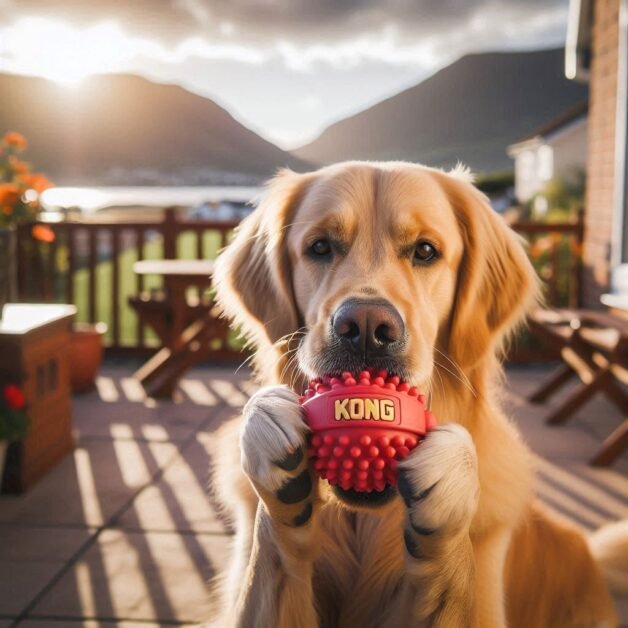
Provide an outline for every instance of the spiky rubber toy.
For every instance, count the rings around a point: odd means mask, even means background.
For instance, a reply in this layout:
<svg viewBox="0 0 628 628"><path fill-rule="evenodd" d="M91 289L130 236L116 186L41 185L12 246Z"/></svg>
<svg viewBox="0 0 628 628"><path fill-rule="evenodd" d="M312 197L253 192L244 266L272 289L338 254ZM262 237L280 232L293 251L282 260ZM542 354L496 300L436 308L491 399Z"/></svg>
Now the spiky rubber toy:
<svg viewBox="0 0 628 628"><path fill-rule="evenodd" d="M316 472L331 484L361 492L383 491L387 485L395 485L397 480L397 466L421 441L427 432L435 426L435 419L426 406L425 397L415 388L386 372L370 369L361 372L357 377L348 371L337 377L325 377L313 380L300 400L305 411L306 421L312 432L309 451Z"/></svg>

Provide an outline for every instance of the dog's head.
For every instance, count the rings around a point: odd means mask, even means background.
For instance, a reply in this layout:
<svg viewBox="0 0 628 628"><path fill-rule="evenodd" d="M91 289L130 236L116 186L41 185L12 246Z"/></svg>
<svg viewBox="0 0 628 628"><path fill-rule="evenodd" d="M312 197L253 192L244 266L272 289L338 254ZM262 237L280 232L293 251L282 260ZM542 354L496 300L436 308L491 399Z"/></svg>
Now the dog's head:
<svg viewBox="0 0 628 628"><path fill-rule="evenodd" d="M444 172L412 164L348 162L303 175L285 171L272 180L259 207L242 224L234 240L219 259L216 271L217 292L223 308L258 349L258 368L300 386L308 378L373 367L385 369L437 396L438 385L432 390L434 375L460 388L462 379L477 379L500 350L504 339L536 297L536 276L518 238L494 211L464 171Z"/></svg>

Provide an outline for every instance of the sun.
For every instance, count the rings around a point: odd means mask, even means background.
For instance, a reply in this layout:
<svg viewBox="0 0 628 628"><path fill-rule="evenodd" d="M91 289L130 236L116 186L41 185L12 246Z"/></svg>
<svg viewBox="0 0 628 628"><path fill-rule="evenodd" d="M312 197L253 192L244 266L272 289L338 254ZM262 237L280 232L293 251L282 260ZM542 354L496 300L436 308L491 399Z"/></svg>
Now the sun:
<svg viewBox="0 0 628 628"><path fill-rule="evenodd" d="M46 78L66 87L77 88L84 79L92 74L115 71L119 69L121 61L130 59L135 51L131 49L129 39L115 22L107 21L85 28L76 27L59 20L40 17L31 17L22 19L0 32L0 59L7 59L3 66L13 72L39 76Z"/></svg>

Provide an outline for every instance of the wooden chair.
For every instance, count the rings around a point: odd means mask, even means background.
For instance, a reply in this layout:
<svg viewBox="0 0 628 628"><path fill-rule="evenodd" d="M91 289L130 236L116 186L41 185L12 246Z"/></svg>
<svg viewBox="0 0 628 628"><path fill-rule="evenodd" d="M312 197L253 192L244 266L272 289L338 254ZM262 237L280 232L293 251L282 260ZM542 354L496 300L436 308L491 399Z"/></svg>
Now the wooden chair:
<svg viewBox="0 0 628 628"><path fill-rule="evenodd" d="M581 382L560 407L551 413L546 419L547 423L554 425L563 423L599 391L605 394L624 414L628 414L628 395L623 387L628 384L628 322L606 313L582 310L538 310L530 318L530 327L559 348L564 363L546 382L528 398L532 403L542 403L573 377L578 377ZM601 449L591 460L591 465L600 466L611 464L628 446L628 420L624 420L622 424L607 438Z"/></svg>

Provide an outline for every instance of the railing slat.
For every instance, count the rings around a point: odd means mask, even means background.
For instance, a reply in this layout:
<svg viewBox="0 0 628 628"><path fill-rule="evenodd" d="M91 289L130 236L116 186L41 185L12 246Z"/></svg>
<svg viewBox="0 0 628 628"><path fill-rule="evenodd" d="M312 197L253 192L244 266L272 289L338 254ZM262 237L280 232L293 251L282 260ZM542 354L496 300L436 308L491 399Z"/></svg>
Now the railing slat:
<svg viewBox="0 0 628 628"><path fill-rule="evenodd" d="M144 260L144 227L136 228L136 239L135 237L137 252L137 257L138 261ZM143 321L138 315L137 320L137 334L139 347L143 348L146 346L145 335L145 326ZM141 294L144 290L144 276L136 273L136 288L138 293Z"/></svg>
<svg viewBox="0 0 628 628"><path fill-rule="evenodd" d="M560 305L559 298L559 288L560 252L561 238L560 234L553 233L550 237L551 239L550 264L551 273L549 282L550 286L551 301L551 305L557 307Z"/></svg>
<svg viewBox="0 0 628 628"><path fill-rule="evenodd" d="M55 301L56 297L55 293L57 269L57 239L55 236L55 239L46 245L46 267L44 271L47 276L45 285L46 293L46 301Z"/></svg>
<svg viewBox="0 0 628 628"><path fill-rule="evenodd" d="M67 264L66 287L66 302L70 304L74 304L74 286L75 264L74 241L74 235L75 229L73 223L67 223L65 231L66 235L65 242L67 249Z"/></svg>
<svg viewBox="0 0 628 628"><path fill-rule="evenodd" d="M17 279L18 283L17 288L18 293L17 298L18 301L24 301L27 297L28 291L26 267L26 254L27 246L26 241L29 239L26 225L20 225L17 229Z"/></svg>
<svg viewBox="0 0 628 628"><path fill-rule="evenodd" d="M97 255L97 240L96 236L98 232L98 227L88 229L88 296L88 319L90 323L96 322L96 277Z"/></svg>
<svg viewBox="0 0 628 628"><path fill-rule="evenodd" d="M112 342L115 347L120 346L120 322L119 318L120 310L120 262L119 258L120 248L120 229L116 227L111 230L111 244L112 248L111 252L112 268Z"/></svg>
<svg viewBox="0 0 628 628"><path fill-rule="evenodd" d="M204 253L203 247L203 243L204 229L196 229L196 255L198 260L203 259Z"/></svg>

